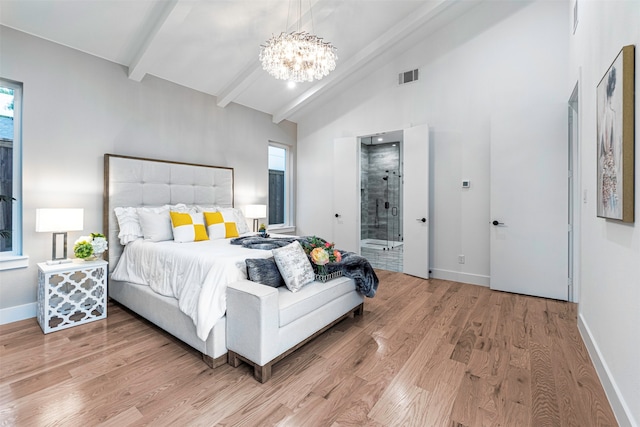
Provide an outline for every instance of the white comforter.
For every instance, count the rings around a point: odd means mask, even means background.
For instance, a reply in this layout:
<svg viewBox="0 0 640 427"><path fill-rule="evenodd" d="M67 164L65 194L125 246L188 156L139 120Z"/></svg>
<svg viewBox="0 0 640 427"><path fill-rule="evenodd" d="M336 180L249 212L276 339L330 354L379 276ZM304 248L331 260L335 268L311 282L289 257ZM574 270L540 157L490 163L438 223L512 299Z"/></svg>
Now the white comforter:
<svg viewBox="0 0 640 427"><path fill-rule="evenodd" d="M204 341L217 321L224 316L226 309L226 285L246 278L246 269L244 260L248 258L267 258L273 255L271 251L250 249L237 245L231 245L229 239L221 239L189 243L177 243L173 241L155 242L137 240L128 244L111 276L114 280L125 281L148 286L159 294L176 298L181 311L191 317L196 327L198 337Z"/></svg>

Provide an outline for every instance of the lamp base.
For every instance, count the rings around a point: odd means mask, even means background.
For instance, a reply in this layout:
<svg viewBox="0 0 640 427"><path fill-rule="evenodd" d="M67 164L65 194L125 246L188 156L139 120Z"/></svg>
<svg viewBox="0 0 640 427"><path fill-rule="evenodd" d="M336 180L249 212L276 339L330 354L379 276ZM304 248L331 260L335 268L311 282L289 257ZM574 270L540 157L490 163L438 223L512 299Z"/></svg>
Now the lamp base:
<svg viewBox="0 0 640 427"><path fill-rule="evenodd" d="M67 259L60 259L50 260L46 261L46 264L49 265L54 265L70 263L72 262L72 259L65 258Z"/></svg>
<svg viewBox="0 0 640 427"><path fill-rule="evenodd" d="M52 248L52 261L64 260L67 259L67 232L54 232L52 237L53 241ZM62 241L63 247L63 253L61 257L58 255L57 244L60 237Z"/></svg>

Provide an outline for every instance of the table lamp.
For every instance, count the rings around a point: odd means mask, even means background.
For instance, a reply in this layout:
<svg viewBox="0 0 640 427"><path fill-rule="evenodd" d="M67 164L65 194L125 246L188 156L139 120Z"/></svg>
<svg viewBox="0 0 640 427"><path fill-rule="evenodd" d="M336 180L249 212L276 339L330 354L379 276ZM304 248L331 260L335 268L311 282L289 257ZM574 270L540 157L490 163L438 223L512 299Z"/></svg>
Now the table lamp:
<svg viewBox="0 0 640 427"><path fill-rule="evenodd" d="M245 208L245 216L250 219L253 219L253 230L254 232L258 231L258 223L260 218L266 218L267 214L267 205L255 204L257 205L247 205Z"/></svg>
<svg viewBox="0 0 640 427"><path fill-rule="evenodd" d="M36 209L36 232L53 232L52 243L52 259L46 262L50 265L71 262L67 257L67 231L78 231L83 230L83 209L47 208L42 209ZM63 240L63 251L62 256L58 256L57 243L59 240Z"/></svg>

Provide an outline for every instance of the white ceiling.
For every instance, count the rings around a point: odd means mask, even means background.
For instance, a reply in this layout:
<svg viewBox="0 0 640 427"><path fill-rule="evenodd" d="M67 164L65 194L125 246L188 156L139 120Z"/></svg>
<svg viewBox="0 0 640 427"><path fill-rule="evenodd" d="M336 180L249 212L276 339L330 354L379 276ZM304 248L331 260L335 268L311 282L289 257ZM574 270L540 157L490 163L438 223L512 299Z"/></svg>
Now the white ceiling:
<svg viewBox="0 0 640 427"><path fill-rule="evenodd" d="M259 46L274 34L295 29L297 24L299 1L285 0L0 0L0 24L127 66L130 79L141 81L147 73L202 92L216 96L218 105L222 107L235 102L273 115L274 123L290 118L295 112L311 103L322 92L344 80L380 55L408 48L412 40L436 29L476 4L479 0L302 0L302 29L311 32L309 9L310 4L313 20L313 33L333 43L338 49L337 69L322 80L311 83L300 83L293 89L287 88L286 82L275 79L263 71L258 60Z"/></svg>

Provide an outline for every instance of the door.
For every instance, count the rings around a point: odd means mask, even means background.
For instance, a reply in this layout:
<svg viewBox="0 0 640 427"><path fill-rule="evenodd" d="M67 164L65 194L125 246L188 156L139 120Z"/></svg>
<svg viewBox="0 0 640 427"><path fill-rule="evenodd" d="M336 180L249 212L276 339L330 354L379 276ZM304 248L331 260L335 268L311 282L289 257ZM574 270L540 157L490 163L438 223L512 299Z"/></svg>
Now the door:
<svg viewBox="0 0 640 427"><path fill-rule="evenodd" d="M359 254L360 250L359 240L360 228L360 195L359 150L358 138L353 137L335 139L333 152L334 156L333 161L334 166L333 181L333 240L336 248L353 252Z"/></svg>
<svg viewBox="0 0 640 427"><path fill-rule="evenodd" d="M568 298L568 254L567 121L566 103L556 105L534 106L518 111L509 111L494 115L491 121L491 174L490 185L491 223L486 225L490 228L490 289L564 300Z"/></svg>
<svg viewBox="0 0 640 427"><path fill-rule="evenodd" d="M427 125L421 125L404 130L403 179L404 192L403 197L404 206L403 215L404 238L403 259L403 273L424 278L429 278L429 143L429 131Z"/></svg>
<svg viewBox="0 0 640 427"><path fill-rule="evenodd" d="M569 234L568 245L569 249L568 254L568 275L569 285L568 300L571 302L579 302L579 269L575 267L580 265L580 219L581 215L580 196L580 189L575 177L580 176L580 165L579 161L580 157L579 130L579 87L577 82L569 100L568 133L569 140L568 155L569 172L568 183L568 192Z"/></svg>

